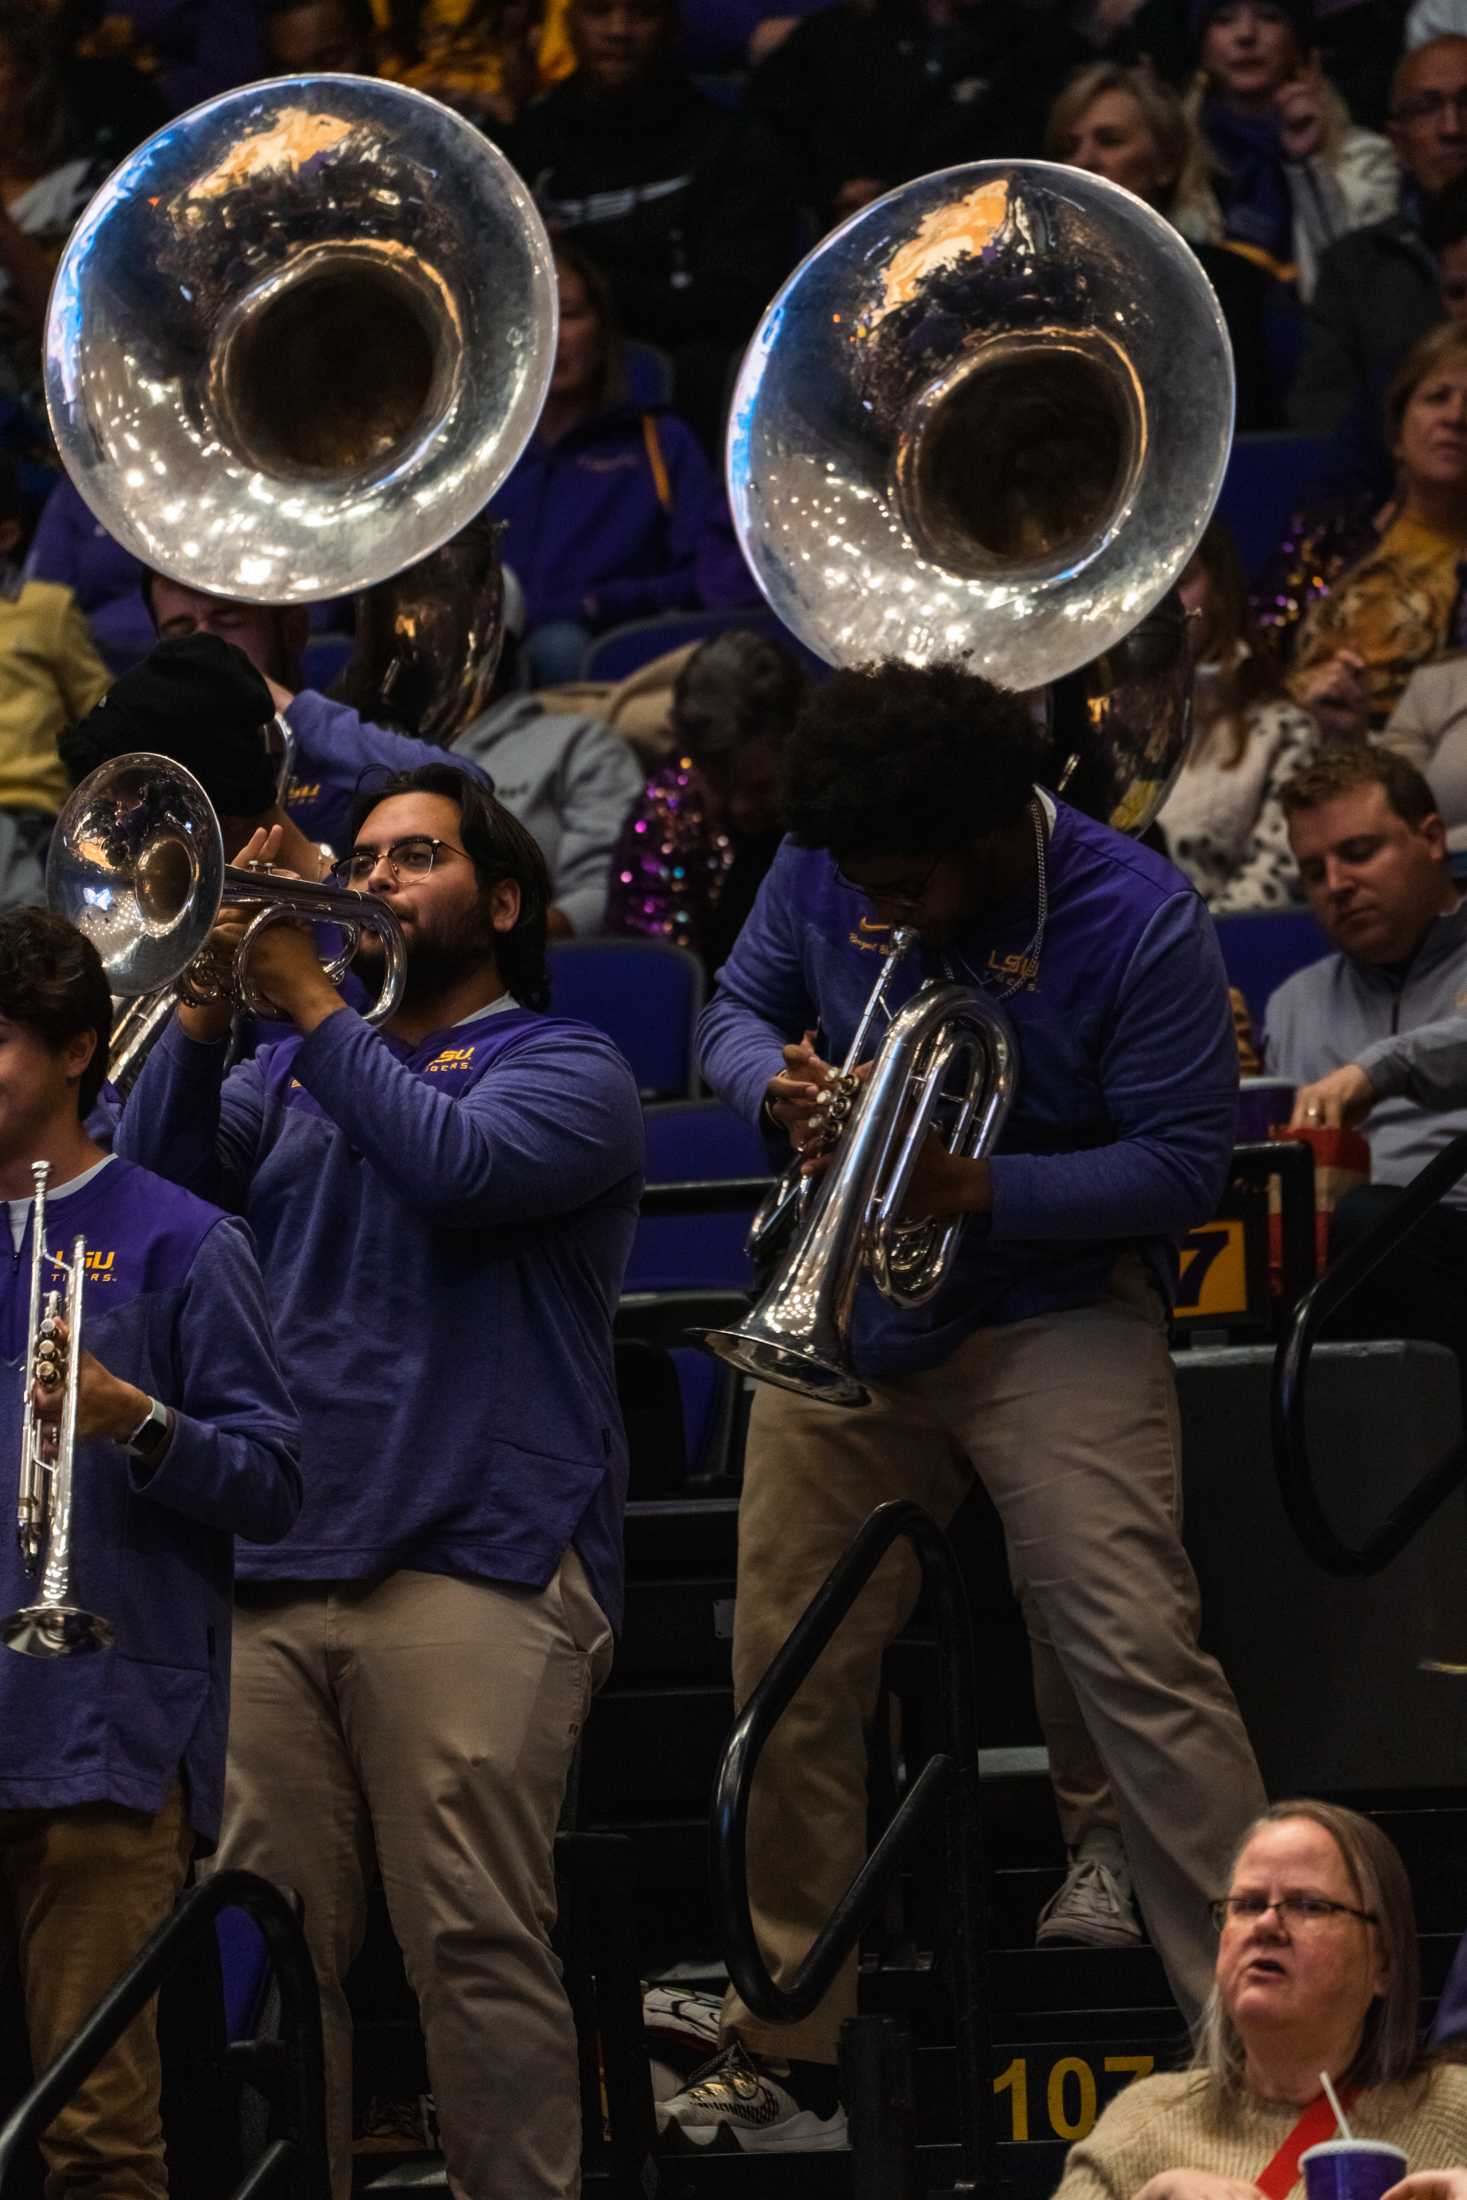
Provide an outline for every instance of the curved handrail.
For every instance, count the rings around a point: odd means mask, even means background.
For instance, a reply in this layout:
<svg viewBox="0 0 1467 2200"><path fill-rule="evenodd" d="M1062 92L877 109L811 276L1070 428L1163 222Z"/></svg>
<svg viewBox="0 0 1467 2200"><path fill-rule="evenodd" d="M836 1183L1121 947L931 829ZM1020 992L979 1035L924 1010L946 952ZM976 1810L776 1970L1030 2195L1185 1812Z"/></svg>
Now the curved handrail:
<svg viewBox="0 0 1467 2200"><path fill-rule="evenodd" d="M1285 1512L1305 1550L1324 1570L1339 1576L1365 1576L1380 1570L1394 1559L1428 1518L1467 1475L1467 1436L1452 1445L1370 1535L1354 1545L1341 1535L1324 1512L1307 1438L1307 1381L1312 1352L1326 1321L1355 1294L1368 1276L1385 1260L1467 1172L1467 1135L1455 1137L1408 1185L1394 1207L1312 1285L1298 1302L1275 1358L1271 1411L1274 1456Z"/></svg>
<svg viewBox="0 0 1467 2200"><path fill-rule="evenodd" d="M766 2023L792 2023L809 2014L825 1994L885 1893L887 1885L933 1817L945 1811L949 1915L952 1919L953 1995L965 2175L976 2185L989 2183L993 2164L986 2080L990 2065L973 1631L966 1589L953 1545L931 1517L913 1502L884 1503L870 1515L775 1655L736 1721L719 1765L710 1828L711 1871L730 1979L747 2006ZM903 1537L912 1545L935 1606L940 1664L940 1709L944 1746L923 1767L883 1835L786 1984L775 1981L759 1947L748 1891L747 1822L753 1779L767 1738L886 1554Z"/></svg>
<svg viewBox="0 0 1467 2200"><path fill-rule="evenodd" d="M271 1883L250 1872L225 1869L186 1894L96 2006L55 2061L23 2097L0 2130L0 2195L5 2192L20 2149L34 2142L156 1994L162 1984L226 1908L245 1910L262 1932L281 1995L282 2029L287 2051L280 2059L287 2132L271 2142L237 2188L233 2200L261 2193L284 2177L291 2200L324 2200L329 2189L324 2120L324 2059L319 1991L304 1932L290 1899Z"/></svg>

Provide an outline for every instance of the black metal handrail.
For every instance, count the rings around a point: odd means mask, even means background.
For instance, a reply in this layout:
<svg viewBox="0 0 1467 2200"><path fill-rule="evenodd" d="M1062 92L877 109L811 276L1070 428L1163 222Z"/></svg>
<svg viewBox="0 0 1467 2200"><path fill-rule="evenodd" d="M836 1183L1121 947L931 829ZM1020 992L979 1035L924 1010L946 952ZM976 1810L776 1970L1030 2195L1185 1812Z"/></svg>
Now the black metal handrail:
<svg viewBox="0 0 1467 2200"><path fill-rule="evenodd" d="M1273 1448L1284 1509L1305 1550L1324 1570L1339 1576L1367 1576L1389 1565L1432 1514L1467 1477L1467 1437L1460 1439L1430 1468L1371 1534L1358 1543L1347 1542L1325 1514L1307 1438L1307 1384L1312 1353L1325 1324L1467 1172L1466 1132L1452 1140L1403 1190L1399 1201L1311 1286L1299 1301L1275 1359L1272 1399Z"/></svg>
<svg viewBox="0 0 1467 2200"><path fill-rule="evenodd" d="M730 1979L747 2006L766 2023L792 2023L809 2014L825 1994L896 1874L939 1811L947 1817L946 1855L963 2174L956 2190L976 2190L993 2178L992 2120L987 2095L991 2055L972 1620L959 1561L946 1535L920 1506L905 1501L883 1504L871 1514L778 1651L734 1724L718 1770L710 1830L712 1875ZM888 1551L903 1537L912 1545L933 1600L938 1640L943 1748L925 1764L882 1836L786 1985L775 1981L759 1947L748 1891L747 1820L753 1779L767 1738Z"/></svg>
<svg viewBox="0 0 1467 2200"><path fill-rule="evenodd" d="M271 2188L287 2191L291 2200L324 2200L329 2190L324 2117L324 2059L319 1991L303 1930L289 1898L271 1883L245 1870L218 1872L186 1895L91 2012L69 2044L21 2100L0 2131L0 2195L6 2192L20 2152L37 2139L207 1932L221 1911L237 1907L251 1916L264 1937L281 1997L282 2039L276 2091L285 2126L239 2183L230 2200L249 2200Z"/></svg>
<svg viewBox="0 0 1467 2200"><path fill-rule="evenodd" d="M645 1218L754 1210L775 1180L765 1175L718 1179L681 1180L645 1185L641 1196L640 1211Z"/></svg>

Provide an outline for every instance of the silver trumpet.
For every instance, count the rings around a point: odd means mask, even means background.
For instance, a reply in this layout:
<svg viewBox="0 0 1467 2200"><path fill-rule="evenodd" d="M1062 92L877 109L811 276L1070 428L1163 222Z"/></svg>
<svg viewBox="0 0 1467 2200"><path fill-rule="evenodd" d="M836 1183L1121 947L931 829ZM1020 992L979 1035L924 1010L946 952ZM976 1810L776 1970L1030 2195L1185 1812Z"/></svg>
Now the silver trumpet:
<svg viewBox="0 0 1467 2200"><path fill-rule="evenodd" d="M938 1290L954 1256L963 1218L903 1221L902 1212L919 1154L935 1132L953 1154L972 1160L988 1154L1003 1127L1015 1090L1016 1050L1010 1024L998 1006L960 984L931 980L894 1016L838 1135L834 1164L816 1186L794 1244L751 1314L733 1328L697 1333L706 1350L757 1377L835 1405L863 1406L870 1394L849 1366L849 1329L856 1286L865 1270L884 1297L902 1306L920 1306ZM899 931L861 1022L868 1029L898 963L910 952L917 935Z"/></svg>
<svg viewBox="0 0 1467 2200"><path fill-rule="evenodd" d="M378 995L365 1020L380 1026L401 1001L407 956L400 926L381 900L339 886L305 881L263 866L225 864L218 820L201 785L185 768L162 756L140 753L103 763L77 787L57 820L47 861L49 905L87 935L98 949L111 991L139 1004L109 1053L109 1074L128 1082L178 997L197 1005L228 998L243 1012L268 1018L280 1012L249 978L249 951L263 929L279 922L323 922L341 930L344 944L323 966L332 983L340 983L366 934L380 942L382 963ZM222 961L207 942L223 908L248 906L255 911L231 957Z"/></svg>
<svg viewBox="0 0 1467 2200"><path fill-rule="evenodd" d="M1191 673L1174 588L1214 508L1232 444L1232 357L1218 304L1194 255L1167 222L1124 189L1067 167L1035 162L978 164L919 178L865 207L818 244L772 302L741 366L730 410L726 479L739 543L771 607L806 645L833 664L961 662L999 685L1031 692L1062 683L1049 703L1053 782L1077 805L1128 833L1145 830L1186 757ZM734 1328L705 1334L706 1347L758 1377L840 1404L866 1401L849 1359L850 1307L863 1270L897 1304L918 1305L941 1285L961 1224L903 1224L900 1216L916 1155L939 1119L954 1068L968 1071L948 1142L970 1158L991 1148L1011 1104L1018 1063L1007 1019L974 990L928 983L891 1021L863 1090L853 1074L908 936L898 935L831 1096L836 1159L813 1193L794 1166L756 1217L749 1249L767 1254L792 1218L796 1234L751 1313Z"/></svg>
<svg viewBox="0 0 1467 2200"><path fill-rule="evenodd" d="M69 1262L46 1252L46 1191L51 1164L33 1164L32 1261L27 1350L22 1373L24 1392L17 1526L22 1563L32 1574L44 1553L39 1600L0 1620L0 1641L20 1654L51 1659L111 1648L115 1637L111 1622L76 1603L72 1575L73 1480L82 1339L85 1238L76 1237ZM35 1409L35 1386L48 1391L63 1389L60 1422L43 1419ZM53 1266L64 1279L64 1290L46 1289L46 1269Z"/></svg>

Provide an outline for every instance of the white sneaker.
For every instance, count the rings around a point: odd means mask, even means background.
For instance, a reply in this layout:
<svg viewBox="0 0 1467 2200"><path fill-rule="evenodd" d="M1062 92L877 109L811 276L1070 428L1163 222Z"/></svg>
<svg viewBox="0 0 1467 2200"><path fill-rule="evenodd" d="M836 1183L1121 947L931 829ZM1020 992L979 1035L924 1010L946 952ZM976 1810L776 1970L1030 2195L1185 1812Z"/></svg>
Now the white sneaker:
<svg viewBox="0 0 1467 2200"><path fill-rule="evenodd" d="M689 2079L681 2092L656 2107L658 2130L665 2143L675 2148L760 2153L799 2153L844 2150L848 2144L846 2114L838 2104L832 2116L822 2118L800 2107L778 2078L788 2075L788 2065L756 2059L734 2040Z"/></svg>
<svg viewBox="0 0 1467 2200"><path fill-rule="evenodd" d="M1073 1860L1064 1883L1040 1912L1035 1937L1037 1945L1075 1945L1097 1947L1135 1946L1144 1938L1135 1908L1129 1874L1120 1859L1103 1860L1095 1855L1080 1855Z"/></svg>
<svg viewBox="0 0 1467 2200"><path fill-rule="evenodd" d="M690 2076L718 2052L723 1997L676 1988L643 1986L643 2017L655 2103L663 2104L682 2091Z"/></svg>

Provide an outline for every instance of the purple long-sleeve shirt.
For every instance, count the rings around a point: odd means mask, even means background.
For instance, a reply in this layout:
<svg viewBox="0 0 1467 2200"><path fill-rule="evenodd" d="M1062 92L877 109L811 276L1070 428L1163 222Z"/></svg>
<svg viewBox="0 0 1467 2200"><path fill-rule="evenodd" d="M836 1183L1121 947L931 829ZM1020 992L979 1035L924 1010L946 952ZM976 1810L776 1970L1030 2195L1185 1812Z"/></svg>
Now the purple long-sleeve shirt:
<svg viewBox="0 0 1467 2200"><path fill-rule="evenodd" d="M151 1473L111 1440L95 1439L76 1448L73 1526L75 1596L115 1626L115 1648L97 1655L46 1662L0 1650L0 1809L59 1809L103 1800L156 1813L183 1771L192 1826L206 1845L218 1834L225 1757L234 1536L269 1544L287 1533L300 1507L299 1426L276 1360L264 1287L247 1230L239 1222L139 1166L114 1158L76 1187L51 1193L47 1205L49 1250L68 1256L78 1234L88 1241L82 1342L108 1369L174 1409L174 1434ZM0 1270L0 1321L5 1369L0 1435L8 1461L18 1458L29 1315L31 1223L17 1248L8 1230ZM0 1536L0 1611L35 1602L38 1582L21 1567L13 1531Z"/></svg>
<svg viewBox="0 0 1467 2200"><path fill-rule="evenodd" d="M1192 887L1163 859L1059 802L1047 851L1049 908L1035 979L1004 1002L1018 1041L1017 1097L991 1163L992 1214L966 1223L948 1281L924 1307L895 1309L864 1279L857 1294L852 1338L856 1367L871 1376L940 1364L970 1330L1088 1303L1100 1296L1119 1250L1136 1244L1168 1293L1175 1286L1177 1238L1213 1212L1225 1180L1232 1142L1237 1065L1223 966L1209 917ZM863 897L841 883L830 854L784 844L699 1024L703 1072L717 1094L753 1123L769 1080L782 1068L781 1045L817 1025L825 1059L843 1059L890 938ZM966 984L991 967L995 996L1008 981L1003 958L1022 955L1035 931L1033 887L975 921L941 954L925 949L896 977L888 1006L894 1012L927 976L950 976Z"/></svg>
<svg viewBox="0 0 1467 2200"><path fill-rule="evenodd" d="M414 770L432 763L451 763L486 787L493 787L489 775L470 759L362 719L354 709L309 689L295 693L284 714L297 744L284 808L308 839L325 842L342 854L346 849L351 811L360 794L389 773Z"/></svg>
<svg viewBox="0 0 1467 2200"><path fill-rule="evenodd" d="M257 1238L286 1373L303 1422L306 1499L295 1531L274 1551L244 1554L239 1571L254 1579L375 1579L402 1567L543 1588L572 1542L612 1625L619 1625L626 1452L614 1377L611 1325L641 1197L642 1126L635 1080L610 1041L588 1027L509 1006L410 1044L371 1029L349 1008L224 1075L225 1046L191 1042L175 1024L155 1048L123 1112L116 1145L245 1215Z"/></svg>

